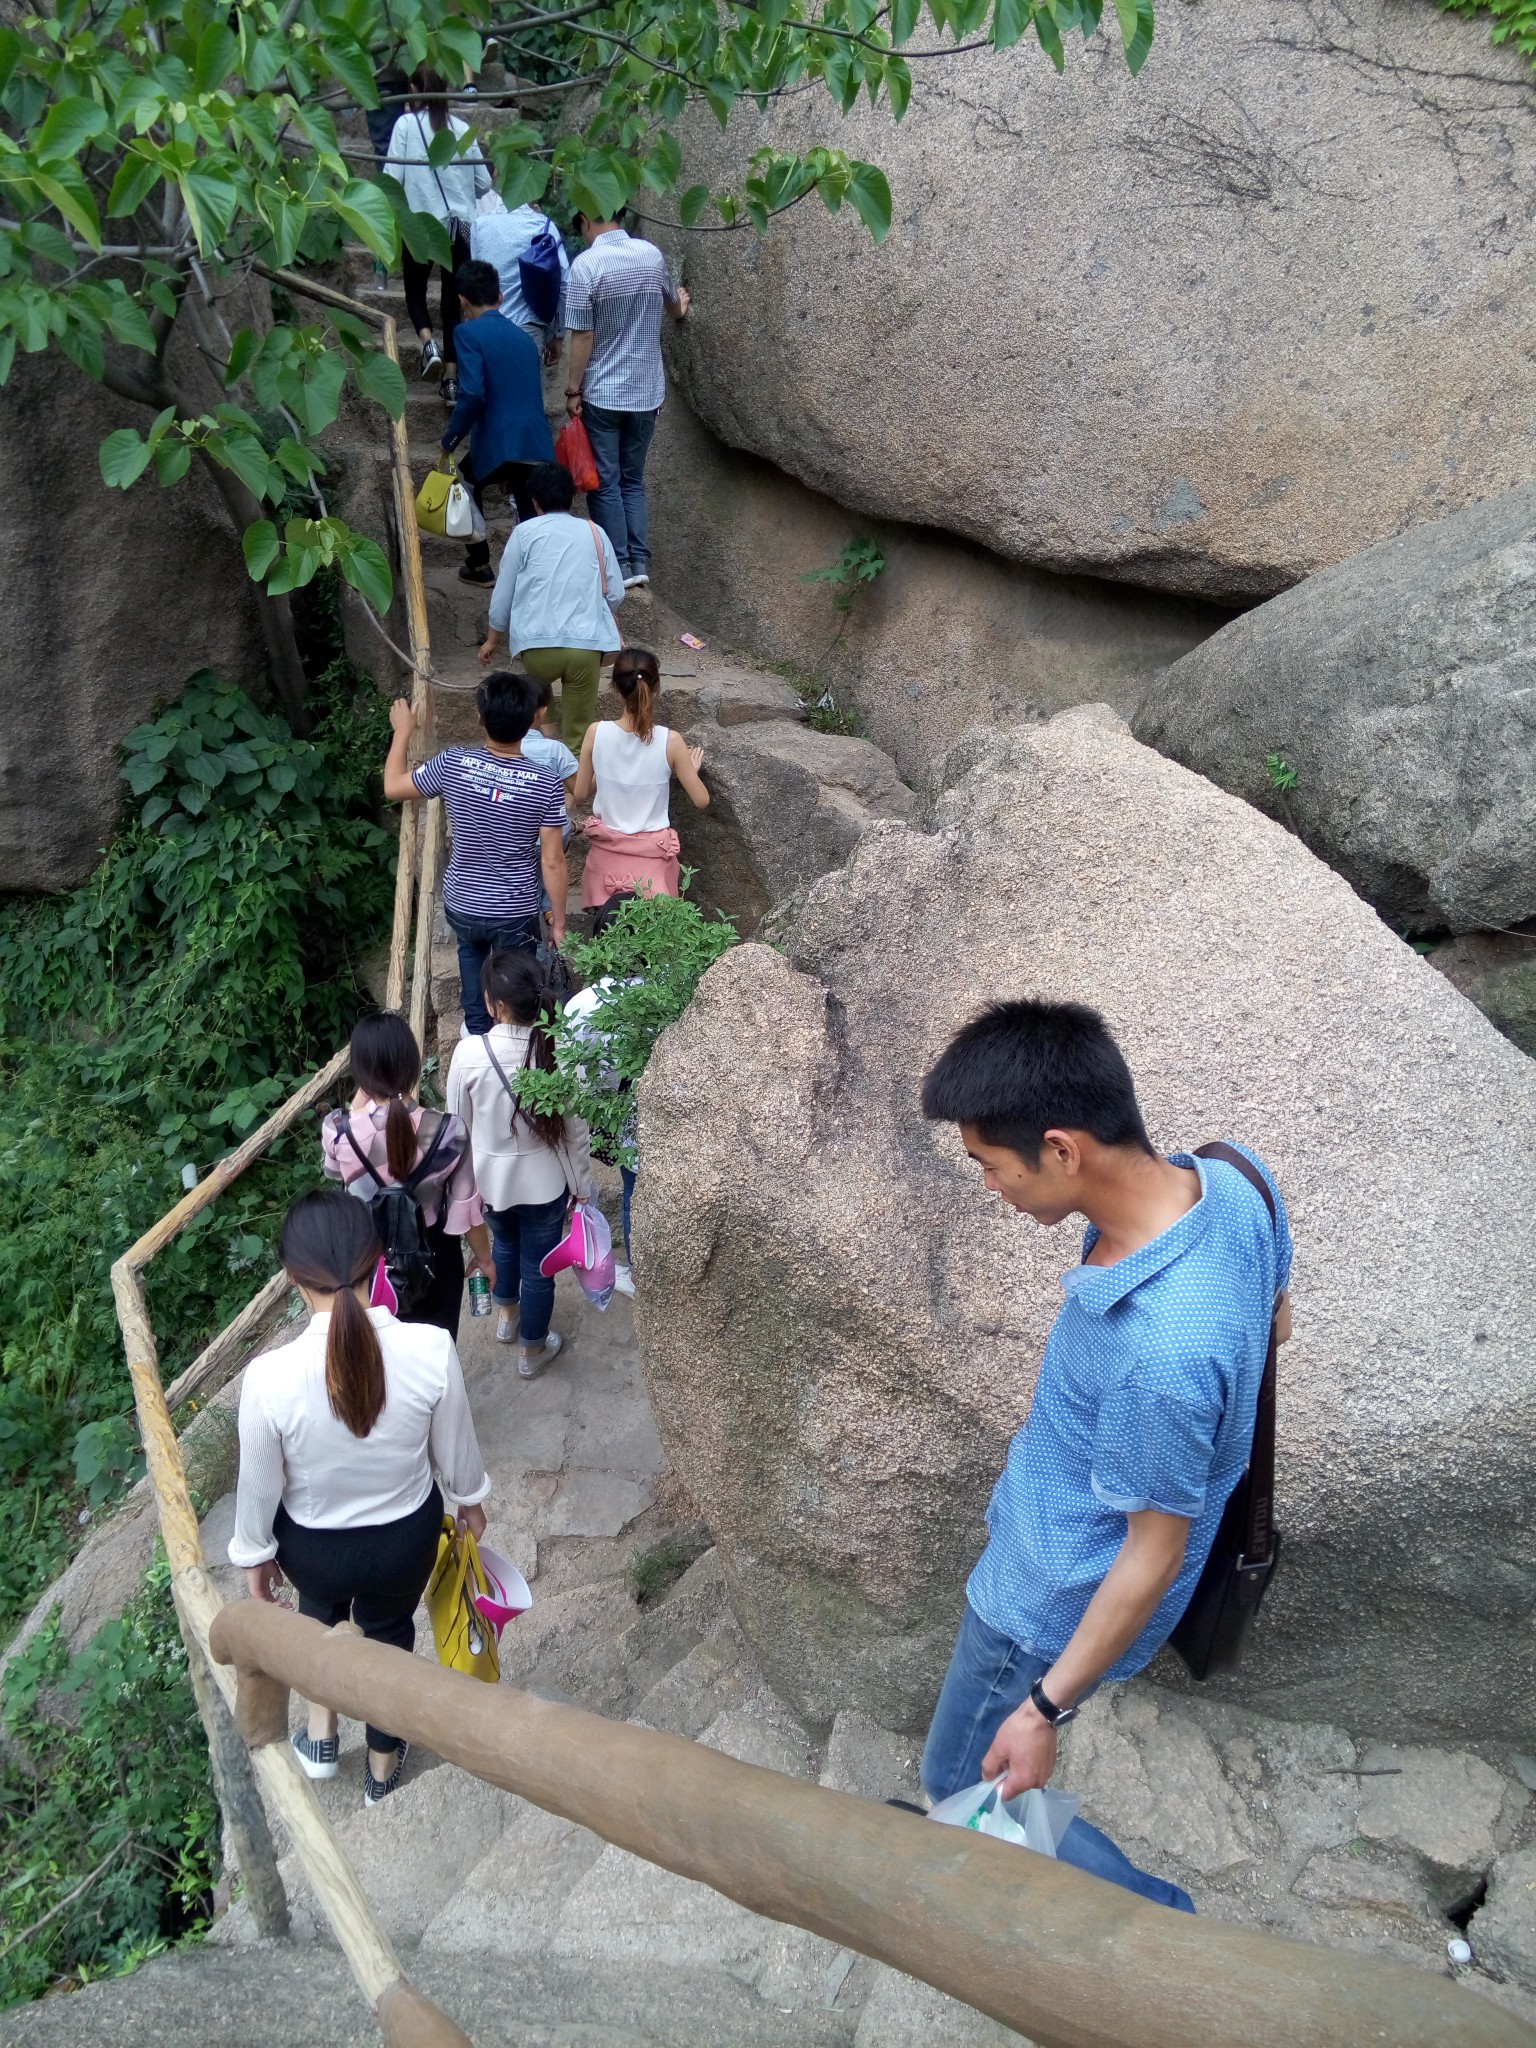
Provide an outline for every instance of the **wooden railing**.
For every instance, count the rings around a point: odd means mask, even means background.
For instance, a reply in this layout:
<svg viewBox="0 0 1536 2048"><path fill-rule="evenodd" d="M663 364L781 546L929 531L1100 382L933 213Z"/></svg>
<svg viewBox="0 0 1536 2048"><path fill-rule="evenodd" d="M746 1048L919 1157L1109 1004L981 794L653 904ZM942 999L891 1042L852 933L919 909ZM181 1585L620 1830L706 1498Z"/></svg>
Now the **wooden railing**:
<svg viewBox="0 0 1536 2048"><path fill-rule="evenodd" d="M759 1914L806 1929L924 1980L1047 2048L1505 2048L1531 2048L1536 2035L1523 2021L1444 1977L1361 1953L1306 1946L1244 1927L1175 1912L1042 1856L734 1760L700 1744L461 1675L260 1602L226 1606L212 1625L212 1654L237 1668L236 1718L256 1757L287 1746L289 1688L342 1713L379 1722L488 1782L581 1825L632 1853L709 1886ZM419 2035L422 2048L446 2048L465 2037L447 2021Z"/></svg>
<svg viewBox="0 0 1536 2048"><path fill-rule="evenodd" d="M287 1741L263 1747L252 1759L234 1731L232 1676L208 1659L209 1632L224 1603L208 1574L171 1409L210 1391L234 1372L289 1289L279 1272L168 1389L163 1383L141 1275L153 1259L308 1112L324 1101L348 1068L344 1047L114 1263L111 1278L143 1444L197 1704L207 1735L221 1811L231 1834L254 1924L263 1936L282 1935L289 1927L286 1901L257 1781L282 1821L365 1997L382 2021L387 2041L407 2043L423 2023L436 2027L435 2041L466 2042L466 2038L412 1990ZM392 1009L404 1004L413 911L417 928L409 1016L419 1044L425 1041L432 921L441 838L440 803L402 805L386 1001ZM403 419L391 424L392 486L409 644L417 755L430 743L432 720L430 645L407 429ZM285 287L342 307L382 328L383 351L398 364L394 322L368 306L293 273L276 273Z"/></svg>

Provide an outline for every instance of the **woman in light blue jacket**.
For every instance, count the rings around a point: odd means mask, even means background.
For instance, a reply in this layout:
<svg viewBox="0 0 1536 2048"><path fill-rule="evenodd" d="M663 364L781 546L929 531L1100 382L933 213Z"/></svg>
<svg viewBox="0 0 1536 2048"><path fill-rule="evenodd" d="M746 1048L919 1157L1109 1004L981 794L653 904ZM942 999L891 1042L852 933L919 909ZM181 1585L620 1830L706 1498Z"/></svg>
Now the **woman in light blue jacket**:
<svg viewBox="0 0 1536 2048"><path fill-rule="evenodd" d="M470 134L469 124L449 113L448 88L439 74L423 68L411 78L413 96L394 128L384 169L401 183L410 211L431 215L445 228L452 246L452 261L440 276L441 351L434 337L426 300L433 263L416 259L407 248L402 250L403 281L408 313L422 343L421 378L441 379L443 399L451 405L457 398L455 332L460 312L452 276L470 256L470 232L480 198L491 190L491 176L477 141L440 168L428 162L433 138L449 129L458 138Z"/></svg>

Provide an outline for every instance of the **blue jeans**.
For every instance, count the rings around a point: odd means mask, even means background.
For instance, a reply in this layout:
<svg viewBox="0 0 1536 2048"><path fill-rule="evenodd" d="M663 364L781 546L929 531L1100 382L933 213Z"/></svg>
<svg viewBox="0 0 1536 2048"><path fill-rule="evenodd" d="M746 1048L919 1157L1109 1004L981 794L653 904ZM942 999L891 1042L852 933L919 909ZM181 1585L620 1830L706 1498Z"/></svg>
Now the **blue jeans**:
<svg viewBox="0 0 1536 2048"><path fill-rule="evenodd" d="M927 1737L921 1768L922 1784L935 1803L982 1780L982 1762L1002 1722L1019 1707L1055 1660L1026 1650L982 1620L968 1604ZM1058 1859L1160 1904L1193 1913L1193 1903L1183 1889L1138 1870L1105 1834L1080 1818L1073 1819L1057 1848Z"/></svg>
<svg viewBox="0 0 1536 2048"><path fill-rule="evenodd" d="M582 411L599 477L599 488L589 496L589 510L611 540L623 573L647 573L649 569L648 508L644 482L644 466L657 421L657 411L619 411L584 403Z"/></svg>
<svg viewBox="0 0 1536 2048"><path fill-rule="evenodd" d="M470 1034L482 1035L490 1030L493 1021L483 999L482 983L483 965L493 950L536 952L540 936L540 919L535 916L500 921L459 919L450 915L447 920L457 940L464 1020Z"/></svg>
<svg viewBox="0 0 1536 2048"><path fill-rule="evenodd" d="M484 1214L492 1239L495 1272L494 1299L501 1309L519 1308L519 1334L523 1344L531 1348L542 1344L550 1328L556 1283L540 1274L540 1262L561 1241L568 1199L563 1193L547 1203L520 1205L499 1211L486 1207Z"/></svg>
<svg viewBox="0 0 1536 2048"><path fill-rule="evenodd" d="M637 1169L620 1164L620 1171L623 1191L622 1200L622 1226L625 1249L626 1261L630 1260L630 1231L632 1198L636 1180Z"/></svg>

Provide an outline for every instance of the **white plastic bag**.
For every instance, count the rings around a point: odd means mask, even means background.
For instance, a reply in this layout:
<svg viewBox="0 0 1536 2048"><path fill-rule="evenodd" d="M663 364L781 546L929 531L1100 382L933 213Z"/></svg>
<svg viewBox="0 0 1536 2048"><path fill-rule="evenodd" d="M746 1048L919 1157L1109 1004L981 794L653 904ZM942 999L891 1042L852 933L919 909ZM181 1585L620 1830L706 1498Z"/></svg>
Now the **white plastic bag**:
<svg viewBox="0 0 1536 2048"><path fill-rule="evenodd" d="M1077 1796L1047 1788L1034 1788L1003 1803L998 1797L1002 1778L988 1783L984 1782L955 1793L932 1808L927 1818L944 1824L964 1827L1054 1858L1063 1835L1082 1804Z"/></svg>

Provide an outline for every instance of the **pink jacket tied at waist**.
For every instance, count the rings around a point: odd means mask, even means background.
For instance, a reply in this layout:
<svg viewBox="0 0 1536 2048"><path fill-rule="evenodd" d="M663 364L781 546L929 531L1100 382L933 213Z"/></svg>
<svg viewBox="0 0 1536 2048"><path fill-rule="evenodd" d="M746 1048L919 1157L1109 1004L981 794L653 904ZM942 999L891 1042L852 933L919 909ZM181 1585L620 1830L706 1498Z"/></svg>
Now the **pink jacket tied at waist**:
<svg viewBox="0 0 1536 2048"><path fill-rule="evenodd" d="M601 906L615 892L625 890L676 896L680 895L680 841L672 828L636 833L622 833L607 825L600 817L592 816L583 825L589 848L582 879L582 904L587 910Z"/></svg>

